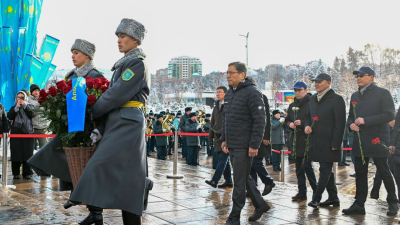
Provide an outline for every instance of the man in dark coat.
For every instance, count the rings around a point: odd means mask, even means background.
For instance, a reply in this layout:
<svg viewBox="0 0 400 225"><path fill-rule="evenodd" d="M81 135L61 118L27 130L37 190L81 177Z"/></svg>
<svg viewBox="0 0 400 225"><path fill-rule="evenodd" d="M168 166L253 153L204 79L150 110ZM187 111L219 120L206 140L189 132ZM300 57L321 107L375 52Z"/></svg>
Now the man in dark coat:
<svg viewBox="0 0 400 225"><path fill-rule="evenodd" d="M309 158L314 161L320 163L320 175L315 193L312 200L308 205L314 208L319 208L319 206L327 206L331 205L336 206L340 205L338 194L332 170L334 162L339 162L342 157L342 150L341 148L346 120L346 116L345 103L343 98L337 94L331 88L331 79L330 75L321 72L314 80L317 93L310 98L308 104L309 109L305 121L305 134L311 134L311 144L312 152L309 153ZM320 204L322 196L325 189L327 189L329 195L328 199ZM313 127L310 126L314 123Z"/></svg>
<svg viewBox="0 0 400 225"><path fill-rule="evenodd" d="M317 186L316 177L312 166L312 162L309 158L303 162L306 145L306 140L307 136L304 132L305 124L308 108L308 103L311 96L308 92L308 86L303 82L298 82L294 85L293 89L296 97L295 96L294 102L289 105L287 116L285 122L286 126L290 128L292 132L291 137L289 142L291 146L292 152L295 162L296 170L296 174L298 182L298 193L292 197L292 200L307 200L307 195L306 174L313 192L315 193ZM296 128L296 142L294 142L294 134Z"/></svg>
<svg viewBox="0 0 400 225"><path fill-rule="evenodd" d="M360 89L352 95L351 100L350 110L348 118L348 124L353 132L355 137L359 135L361 142L361 148L358 137L353 139L353 150L355 158L356 186L356 200L350 208L342 210L346 214L365 214L365 209L364 204L368 194L368 164L370 156L374 159L374 163L381 179L383 180L388 194L387 199L389 207L386 215L395 216L398 211L398 200L395 191L395 186L388 164L388 160L389 152L381 145L373 145L372 140L378 137L384 143L388 145L390 140L390 133L389 122L393 120L395 115L394 103L391 95L388 90L379 87L374 83L375 71L368 67L362 67L357 71L352 72L357 78L357 83Z"/></svg>
<svg viewBox="0 0 400 225"><path fill-rule="evenodd" d="M186 128L186 124L190 118L189 115L191 112L192 108L190 107L186 107L185 109L185 113L180 119L179 124L179 128L181 131L182 132L187 132L185 126ZM187 139L186 141L187 136L182 136L182 157L187 159L185 160L188 161L187 158Z"/></svg>
<svg viewBox="0 0 400 225"><path fill-rule="evenodd" d="M222 141L219 139L221 136L223 116L224 99L227 89L224 85L217 88L217 95L216 93L217 100L216 104L213 110L210 125L211 128L209 132L208 143L214 143L214 150L218 155L217 164L215 172L211 180L204 181L209 185L215 188L217 187L222 188L233 187L233 184L231 172L231 168L229 164L229 154L224 153L221 148ZM218 183L223 174L225 182L219 186Z"/></svg>
<svg viewBox="0 0 400 225"><path fill-rule="evenodd" d="M263 191L262 196L268 195L272 190L273 187L275 187L275 184L272 177L271 177L263 164L263 158L271 154L270 137L271 139L271 126L269 109L269 105L267 96L263 95L263 98L266 116L267 121L265 127L263 139L257 154L253 159L250 175L253 179L257 186L257 174L265 186Z"/></svg>
<svg viewBox="0 0 400 225"><path fill-rule="evenodd" d="M238 62L229 63L227 74L227 79L229 87L224 99L224 109L223 130L221 138L222 144L222 150L230 155L231 162L233 166L234 186L232 197L233 205L229 218L226 224L240 224L240 215L246 199L246 187L254 206L256 208L253 215L249 217L250 222L260 219L262 215L270 209L270 206L264 201L253 180L250 176L250 173L253 157L257 155L259 149L263 138L266 121L265 114L265 109L262 95L255 82L251 77L246 77L247 71L247 67L244 63Z"/></svg>
<svg viewBox="0 0 400 225"><path fill-rule="evenodd" d="M198 164L198 157L200 146L200 141L198 136L188 136L186 137L187 145L187 164L193 166L197 166ZM190 119L186 122L185 127L185 131L189 133L195 133L199 132L200 133L202 132L201 125L197 123L196 117L196 113L190 113L189 116Z"/></svg>
<svg viewBox="0 0 400 225"><path fill-rule="evenodd" d="M210 131L210 127L209 129L211 120L211 114L207 113L205 116L203 129L205 133L209 133ZM210 147L210 143L207 137L206 136L202 136L204 139L204 141L206 145L206 151L208 156L212 156L213 154L213 153Z"/></svg>
<svg viewBox="0 0 400 225"><path fill-rule="evenodd" d="M157 158L162 160L166 160L167 151L167 147L168 143L167 136L155 136L156 140L157 154ZM161 114L160 113L157 117L157 122L154 124L153 129L154 134L162 134L167 132L167 130L162 128L163 119L163 115Z"/></svg>
<svg viewBox="0 0 400 225"><path fill-rule="evenodd" d="M172 152L174 148L174 135L170 135L168 138L168 148L167 155L173 155ZM171 112L172 113L168 113L171 117L173 122L174 120L175 122L175 113ZM173 134L175 131L175 127L172 126L171 132L172 130Z"/></svg>
<svg viewBox="0 0 400 225"><path fill-rule="evenodd" d="M144 208L145 193L150 189L152 184L146 177L147 162L145 140L145 123L142 108L149 95L150 89L150 76L144 59L146 56L141 48L138 48L144 37L145 29L142 24L132 19L123 19L115 32L118 38L119 51L125 55L116 62L112 69L114 71L109 88L97 101L94 105L92 111L94 118L105 118L105 127L99 127L98 133L96 129L91 137L94 142L100 139L96 151L86 166L71 196L70 201L86 203L90 212L89 216L80 224L102 223L102 209L122 209L122 217L124 224L141 224L141 218Z"/></svg>
<svg viewBox="0 0 400 225"><path fill-rule="evenodd" d="M155 151L154 150L154 146L156 142L155 137L156 136L149 136L147 139L147 145L146 143L147 151L147 156L151 156L151 152ZM147 121L147 129L150 129L151 131L152 132L154 124L156 123L156 119L154 118L154 114L152 110L150 110L149 115L149 119Z"/></svg>
<svg viewBox="0 0 400 225"><path fill-rule="evenodd" d="M59 182L59 187L60 191L72 190L72 182L65 153L62 147L62 143L58 136L53 138L34 155L27 162L38 175L42 175L49 174L60 179ZM73 65L77 68L70 71L65 77L66 82L78 77L83 77L100 78L105 76L101 73L94 67L93 60L96 48L94 44L82 39L76 39L71 48Z"/></svg>

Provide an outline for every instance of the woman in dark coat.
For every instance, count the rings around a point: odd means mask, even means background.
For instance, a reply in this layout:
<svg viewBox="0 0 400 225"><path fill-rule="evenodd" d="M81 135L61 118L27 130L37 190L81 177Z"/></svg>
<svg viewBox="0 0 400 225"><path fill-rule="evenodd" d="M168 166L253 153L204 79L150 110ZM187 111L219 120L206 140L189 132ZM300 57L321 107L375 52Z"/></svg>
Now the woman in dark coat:
<svg viewBox="0 0 400 225"><path fill-rule="evenodd" d="M11 134L33 134L33 127L31 119L34 117L34 112L30 110L34 108L34 106L27 103L27 96L25 92L21 91L17 93L15 101L18 103L14 106L12 106L7 115L8 119L12 121L11 130ZM15 179L20 179L20 171L21 163L23 167L23 171L22 175L24 179L31 179L32 172L30 167L26 162L33 154L33 138L13 138L10 140L10 144L12 167L12 172Z"/></svg>
<svg viewBox="0 0 400 225"><path fill-rule="evenodd" d="M6 113L5 112L4 106L0 103L0 134L7 133L9 132L9 127ZM1 175L0 173L0 177L1 179ZM1 142L1 137L0 140Z"/></svg>

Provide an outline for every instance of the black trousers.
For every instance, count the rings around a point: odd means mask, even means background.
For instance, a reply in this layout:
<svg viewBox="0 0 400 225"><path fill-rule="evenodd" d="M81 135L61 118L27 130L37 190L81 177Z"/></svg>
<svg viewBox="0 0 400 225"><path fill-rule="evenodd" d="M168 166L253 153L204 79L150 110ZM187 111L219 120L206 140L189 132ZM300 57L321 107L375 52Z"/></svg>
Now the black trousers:
<svg viewBox="0 0 400 225"><path fill-rule="evenodd" d="M132 213L125 211L121 210L122 212L123 225L141 225L142 223L142 217ZM97 207L89 205L87 205L87 207L91 213L96 214L102 214L103 210L102 208Z"/></svg>
<svg viewBox="0 0 400 225"><path fill-rule="evenodd" d="M379 192L383 181L380 177L378 172L377 170L374 179L373 188L371 190L371 197L374 197L379 198ZM394 170L395 168L393 160L390 160L393 158L391 157L388 158L388 164L391 172L394 176ZM397 184L398 183L396 179L395 178ZM399 172L400 174L400 171L398 171ZM399 186L398 189L400 188Z"/></svg>
<svg viewBox="0 0 400 225"><path fill-rule="evenodd" d="M331 200L338 199L338 193L335 182L334 178L333 167L333 162L320 162L320 169L319 167L320 175L316 190L313 197L313 201L315 201L319 203L321 201L322 195L325 189L327 190L329 196L328 199Z"/></svg>
<svg viewBox="0 0 400 225"><path fill-rule="evenodd" d="M12 173L15 177L15 175L20 175L20 168L22 164L23 170L22 176L32 175L33 173L30 167L27 163L26 161L20 162L22 161L12 161Z"/></svg>
<svg viewBox="0 0 400 225"><path fill-rule="evenodd" d="M248 156L248 149L229 149L229 154L230 158L233 168L233 173L234 185L232 197L233 205L229 218L234 219L235 221L240 219L241 211L245 204L246 198L246 188L248 193L255 208L257 208L265 204L267 204L262 197L256 186L254 180L250 176L250 172L252 164L253 158Z"/></svg>
<svg viewBox="0 0 400 225"><path fill-rule="evenodd" d="M367 197L368 193L368 171L369 157L365 157L365 165L363 165L361 157L355 157L356 186L356 204L363 207ZM393 204L398 202L398 200L395 191L395 185L389 167L387 158L380 158L374 157L373 159L379 176L383 181L388 194L386 199L389 204Z"/></svg>
<svg viewBox="0 0 400 225"><path fill-rule="evenodd" d="M295 157L296 174L298 182L298 190L300 194L306 194L307 192L306 177L307 176L309 182L314 194L315 194L317 187L317 183L316 178L313 167L312 166L312 161L309 160L303 163L303 157Z"/></svg>

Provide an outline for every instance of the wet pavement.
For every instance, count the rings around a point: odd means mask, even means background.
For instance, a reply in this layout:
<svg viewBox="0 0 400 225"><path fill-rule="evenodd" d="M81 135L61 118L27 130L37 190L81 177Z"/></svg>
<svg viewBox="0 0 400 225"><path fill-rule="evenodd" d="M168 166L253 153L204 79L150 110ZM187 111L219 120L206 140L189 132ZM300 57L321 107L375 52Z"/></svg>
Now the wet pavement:
<svg viewBox="0 0 400 225"><path fill-rule="evenodd" d="M196 167L185 165L181 158L178 167L178 173L185 176L182 180L167 179L167 175L172 174L173 165L171 159L164 161L149 157L149 176L155 183L154 187L150 194L148 207L143 216L143 224L224 224L228 216L232 206L231 202L232 188L224 189L213 188L207 185L204 181L211 178L214 172L210 167L211 158L202 153L199 160L202 166ZM350 206L354 200L354 195L348 194L355 192L354 178L347 176L353 172L353 167L339 167L338 173L343 185L338 186L341 206L336 208L331 207L314 210L306 205L312 194L309 188L308 201L292 202L290 197L295 195L297 191L296 178L294 174L294 165L286 163L285 168L287 173L286 177L287 183L279 182L280 172L271 172L275 180L276 186L269 195L263 197L272 207L258 222L248 222L248 217L255 211L249 198L242 212L241 218L241 224L370 224L396 224L400 217L386 217L387 203L383 200L376 200L368 198L366 205L366 215L342 215L341 210ZM69 197L69 191L63 192L58 191L58 179L44 176L40 177L35 175L32 180L12 180L9 162L8 184L15 185L16 189L0 187L0 224L75 224L85 218L89 211L83 206L77 206L64 210L63 205ZM122 224L121 214L119 210L105 210L103 214L105 224ZM374 172L372 165L369 177L371 182ZM264 186L259 179L259 190L263 190ZM383 186L380 195L386 197ZM328 197L325 192L322 201ZM317 172L318 163L314 163ZM269 171L273 170L268 166Z"/></svg>

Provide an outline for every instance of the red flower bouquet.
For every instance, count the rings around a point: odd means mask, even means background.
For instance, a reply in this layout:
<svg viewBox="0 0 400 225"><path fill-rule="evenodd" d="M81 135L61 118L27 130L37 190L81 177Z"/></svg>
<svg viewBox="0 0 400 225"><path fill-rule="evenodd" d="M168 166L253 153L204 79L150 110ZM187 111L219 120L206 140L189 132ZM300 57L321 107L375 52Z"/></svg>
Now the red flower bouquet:
<svg viewBox="0 0 400 225"><path fill-rule="evenodd" d="M93 130L94 124L90 117L92 107L101 96L108 88L109 84L108 80L104 78L99 78L93 79L89 77L86 77L86 94L88 95L85 120L85 126L84 131L78 132L68 133L68 124L67 107L66 96L72 89L72 81L64 82L66 81L61 81L57 82L55 88L54 86L50 87L47 92L45 89L40 91L40 97L38 101L41 106L42 110L35 110L36 113L43 115L43 117L50 121L48 131L58 134L63 143L63 147L90 147L92 142L90 138L91 131Z"/></svg>

